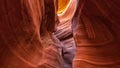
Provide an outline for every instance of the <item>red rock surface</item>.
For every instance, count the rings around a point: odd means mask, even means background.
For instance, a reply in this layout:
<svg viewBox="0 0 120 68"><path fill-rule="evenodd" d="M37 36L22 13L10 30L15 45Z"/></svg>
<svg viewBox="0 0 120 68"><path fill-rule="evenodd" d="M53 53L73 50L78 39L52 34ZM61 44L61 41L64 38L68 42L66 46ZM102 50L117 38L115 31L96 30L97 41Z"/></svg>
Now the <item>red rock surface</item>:
<svg viewBox="0 0 120 68"><path fill-rule="evenodd" d="M74 68L120 68L120 52L119 54L120 48L120 23L119 25L120 19L119 20L120 16L120 1L116 0L108 0L110 1L104 0L93 0L95 1L91 0L80 0L78 7L76 11L76 13L73 19L73 26L72 24L74 38L77 46L77 53L74 62Z"/></svg>
<svg viewBox="0 0 120 68"><path fill-rule="evenodd" d="M53 30L54 32L55 18L55 10L54 1L52 0L13 0L7 1L9 0L0 0L0 68L57 68L63 68L63 62L62 58L59 53L57 45L61 45L57 42L56 41L58 40L53 40L54 38L52 34Z"/></svg>
<svg viewBox="0 0 120 68"><path fill-rule="evenodd" d="M66 6L63 2L65 9L66 10L62 11L60 9L60 13L56 14L59 10L58 0L0 0L0 68L73 68L120 68L120 31L120 1L118 0L73 0L67 1L69 0L63 0L68 4L66 8ZM62 2L60 3L61 7Z"/></svg>

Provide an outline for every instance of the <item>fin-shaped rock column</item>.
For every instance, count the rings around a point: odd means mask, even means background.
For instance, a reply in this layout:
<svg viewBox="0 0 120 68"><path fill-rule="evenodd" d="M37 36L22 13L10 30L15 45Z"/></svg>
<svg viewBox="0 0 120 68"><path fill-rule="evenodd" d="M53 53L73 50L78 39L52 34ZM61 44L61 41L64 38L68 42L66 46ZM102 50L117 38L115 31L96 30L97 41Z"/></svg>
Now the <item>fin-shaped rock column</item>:
<svg viewBox="0 0 120 68"><path fill-rule="evenodd" d="M57 0L44 0L45 2L45 12L43 16L43 18L44 18L42 23L41 26L40 31L42 44L44 44L45 49L44 53L45 51L45 57L44 55L45 59L45 62L46 60L45 65L48 65L44 67L47 68L63 68L63 61L61 53L61 51L60 51L62 47L61 48L61 44L60 42L53 33L56 29L56 25L60 22L58 22L58 18L56 12L57 14ZM45 66L43 65L42 65L43 67Z"/></svg>
<svg viewBox="0 0 120 68"><path fill-rule="evenodd" d="M73 18L73 24L72 26L74 39L77 46L77 53L74 61L74 65L73 68L120 68L120 52L119 54L120 48L120 22L119 24L120 20L120 1L116 0L83 0L79 0L79 4L76 11L75 16Z"/></svg>

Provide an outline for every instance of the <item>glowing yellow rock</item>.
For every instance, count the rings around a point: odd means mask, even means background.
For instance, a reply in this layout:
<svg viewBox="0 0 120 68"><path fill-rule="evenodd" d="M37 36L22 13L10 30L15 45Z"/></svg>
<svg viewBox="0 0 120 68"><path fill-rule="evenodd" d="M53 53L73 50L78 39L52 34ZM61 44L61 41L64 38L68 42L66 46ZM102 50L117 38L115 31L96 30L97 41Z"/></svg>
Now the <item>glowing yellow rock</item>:
<svg viewBox="0 0 120 68"><path fill-rule="evenodd" d="M70 1L71 0L58 0L58 12L56 13L61 14L63 11L64 13L64 11L67 7Z"/></svg>

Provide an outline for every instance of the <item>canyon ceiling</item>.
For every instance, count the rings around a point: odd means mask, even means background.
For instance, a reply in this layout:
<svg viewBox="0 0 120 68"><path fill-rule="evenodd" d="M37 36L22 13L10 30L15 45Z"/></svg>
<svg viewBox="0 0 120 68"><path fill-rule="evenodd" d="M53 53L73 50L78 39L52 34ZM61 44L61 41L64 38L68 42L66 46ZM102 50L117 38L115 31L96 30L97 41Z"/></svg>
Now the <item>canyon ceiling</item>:
<svg viewBox="0 0 120 68"><path fill-rule="evenodd" d="M120 68L120 30L120 0L0 0L0 68Z"/></svg>

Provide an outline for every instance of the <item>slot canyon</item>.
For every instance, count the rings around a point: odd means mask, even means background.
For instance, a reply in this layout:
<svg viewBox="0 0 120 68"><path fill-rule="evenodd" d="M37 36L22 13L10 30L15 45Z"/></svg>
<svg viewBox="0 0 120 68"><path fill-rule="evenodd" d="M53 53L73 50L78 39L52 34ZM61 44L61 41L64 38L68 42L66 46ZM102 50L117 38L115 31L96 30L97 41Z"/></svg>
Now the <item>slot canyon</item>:
<svg viewBox="0 0 120 68"><path fill-rule="evenodd" d="M120 30L120 0L0 0L0 68L120 68Z"/></svg>

